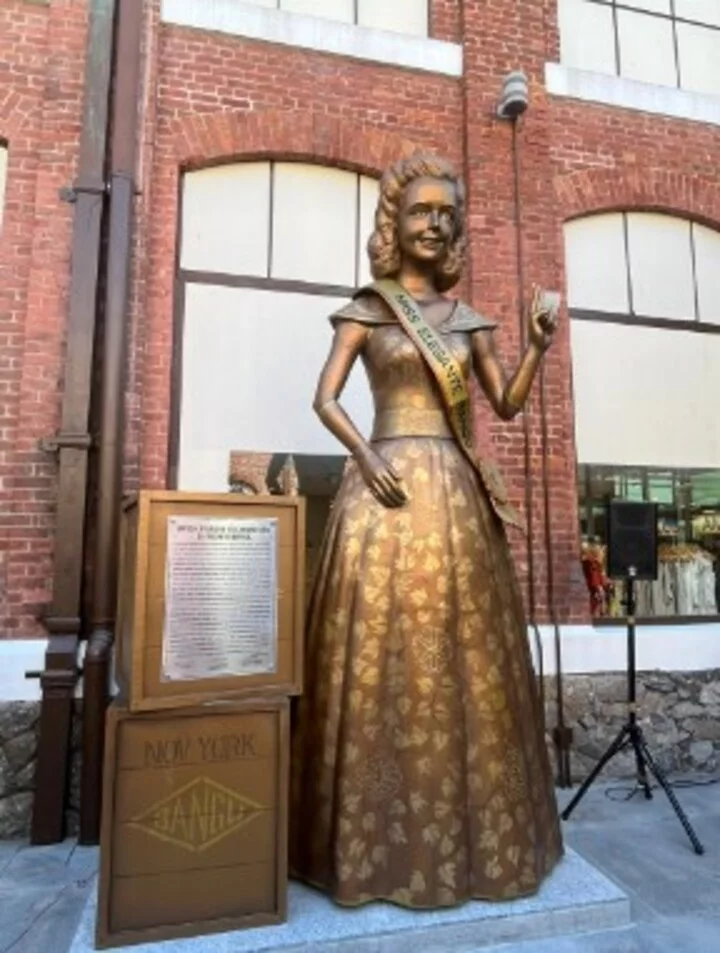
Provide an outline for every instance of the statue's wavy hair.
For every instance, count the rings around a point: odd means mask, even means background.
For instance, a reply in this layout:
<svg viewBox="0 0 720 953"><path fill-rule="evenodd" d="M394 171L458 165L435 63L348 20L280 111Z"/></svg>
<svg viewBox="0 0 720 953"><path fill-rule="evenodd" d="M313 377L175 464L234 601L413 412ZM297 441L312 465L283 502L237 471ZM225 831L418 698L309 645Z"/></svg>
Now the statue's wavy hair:
<svg viewBox="0 0 720 953"><path fill-rule="evenodd" d="M466 195L463 182L449 161L432 155L416 154L395 163L386 170L381 179L378 203L375 214L375 228L368 242L368 251L371 273L374 279L395 277L401 268L401 253L398 237L397 223L403 194L408 185L417 178L428 177L443 180L454 184L457 200L457 210L455 232L445 257L437 266L435 277L436 285L439 291L447 291L457 283L461 276L465 260L466 243L465 222Z"/></svg>

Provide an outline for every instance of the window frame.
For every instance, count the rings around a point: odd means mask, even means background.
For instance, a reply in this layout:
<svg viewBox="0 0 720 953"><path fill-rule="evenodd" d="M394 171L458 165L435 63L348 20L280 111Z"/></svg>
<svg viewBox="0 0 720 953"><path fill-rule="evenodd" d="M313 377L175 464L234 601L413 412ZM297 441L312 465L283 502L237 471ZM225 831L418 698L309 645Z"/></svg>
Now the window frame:
<svg viewBox="0 0 720 953"><path fill-rule="evenodd" d="M426 7L426 22L424 34L416 34L398 33L399 36L419 36L419 38L431 38L432 34L431 30L432 24L432 10L431 8L433 0L427 0ZM353 18L347 25L365 27L360 22L360 8L361 0L352 0ZM291 15L297 15L294 11L290 11L282 9L282 0L275 0L274 10ZM327 20L330 22L339 22L346 23L346 21L340 21L330 17L324 17L321 15L311 14L321 19ZM368 29L381 29L376 27ZM399 0L393 0L395 4Z"/></svg>
<svg viewBox="0 0 720 953"><path fill-rule="evenodd" d="M694 220L664 212L652 212L689 225L690 249L692 268L694 315L685 319L661 317L639 313L635 310L634 303L628 216L647 214L645 210L637 209L625 209L625 210L579 217L565 224L570 224L574 221L587 220L607 214L622 216L625 277L627 283L629 308L627 312L613 312L593 309L569 307L569 315L571 319L599 322L710 334L720 334L720 314L717 322L703 321L700 316L700 299L695 230L698 223ZM711 229L715 231L720 237L720 229Z"/></svg>
<svg viewBox="0 0 720 953"><path fill-rule="evenodd" d="M608 499L626 499L622 494L606 494L601 501L593 497L591 490L593 477L618 480L625 476L638 479L642 490L642 500L650 503L650 486L653 475L670 474L673 491L673 502L669 504L658 504L661 517L663 509L674 509L679 523L683 518L689 525L692 534L692 507L690 482L694 474L709 472L713 468L687 468L578 463L577 467L578 503L579 526L581 538L596 539L599 535L595 532L598 517L603 524ZM683 624L706 624L720 621L720 612L710 614L684 615L643 616L636 619L637 624L647 626L663 626ZM623 622L623 616L607 616L592 618L592 626L600 628L616 627ZM599 518L595 512L599 507L603 507L603 514ZM720 559L716 564L716 573L720 571ZM693 540L692 535L687 542L703 542ZM717 511L720 515L720 500ZM657 539L662 542L660 532Z"/></svg>
<svg viewBox="0 0 720 953"><path fill-rule="evenodd" d="M612 22L615 58L615 71L611 75L621 78L629 78L622 73L622 56L618 12L623 11L671 23L672 43L674 54L674 69L676 81L674 86L662 84L666 88L673 88L700 95L715 95L708 92L700 94L695 90L690 90L682 84L682 68L678 30L678 24L690 26L711 31L720 35L720 24L712 24L702 21L688 18L677 14L675 0L669 0L671 13L647 10L632 6L622 0L579 0L583 3L610 9L612 14Z"/></svg>
<svg viewBox="0 0 720 953"><path fill-rule="evenodd" d="M166 488L177 489L179 480L182 399L183 389L182 373L187 290L190 285L205 285L301 294L311 296L333 298L352 298L357 290L360 279L360 257L362 250L362 180L369 179L379 183L379 179L360 170L302 158L294 160L267 156L255 158L232 159L228 161L181 169L178 179L176 234L176 257L173 302L172 337L172 351L170 373L170 406L167 451ZM356 178L355 229L356 251L355 258L355 287L272 277L275 200L275 169L278 164L290 164L344 172ZM185 177L218 166L239 166L258 162L269 165L269 200L267 210L269 220L266 276L187 268L182 265L183 216Z"/></svg>

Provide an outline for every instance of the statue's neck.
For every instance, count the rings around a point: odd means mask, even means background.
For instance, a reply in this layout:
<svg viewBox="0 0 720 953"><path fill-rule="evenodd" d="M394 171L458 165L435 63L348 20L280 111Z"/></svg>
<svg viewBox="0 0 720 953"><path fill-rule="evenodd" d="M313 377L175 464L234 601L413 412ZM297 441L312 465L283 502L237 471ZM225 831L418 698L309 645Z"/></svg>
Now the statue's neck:
<svg viewBox="0 0 720 953"><path fill-rule="evenodd" d="M435 286L433 270L429 269L426 270L410 262L404 262L397 277L398 282L418 303L432 303L442 297Z"/></svg>

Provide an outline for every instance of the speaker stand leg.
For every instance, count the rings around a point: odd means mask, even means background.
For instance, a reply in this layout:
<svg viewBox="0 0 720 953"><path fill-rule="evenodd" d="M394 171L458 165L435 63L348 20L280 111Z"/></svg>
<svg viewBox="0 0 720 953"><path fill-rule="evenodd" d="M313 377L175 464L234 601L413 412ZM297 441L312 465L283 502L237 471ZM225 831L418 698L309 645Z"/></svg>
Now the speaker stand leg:
<svg viewBox="0 0 720 953"><path fill-rule="evenodd" d="M644 760L647 764L668 798L674 811L692 844L696 854L700 855L704 854L704 847L696 836L695 832L677 799L673 790L659 766L652 757L639 726L636 730L636 742Z"/></svg>
<svg viewBox="0 0 720 953"><path fill-rule="evenodd" d="M561 814L562 820L568 820L573 811L607 763L625 746L629 732L629 725L625 724L621 730L609 747L598 762L569 804Z"/></svg>

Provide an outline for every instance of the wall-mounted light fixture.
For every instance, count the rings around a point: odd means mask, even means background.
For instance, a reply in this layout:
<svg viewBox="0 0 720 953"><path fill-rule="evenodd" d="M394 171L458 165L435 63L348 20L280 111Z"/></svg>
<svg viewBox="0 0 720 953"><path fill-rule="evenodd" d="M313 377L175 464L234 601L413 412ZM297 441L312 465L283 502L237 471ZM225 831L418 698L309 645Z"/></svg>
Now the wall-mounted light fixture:
<svg viewBox="0 0 720 953"><path fill-rule="evenodd" d="M514 121L527 110L529 103L529 92L527 76L522 71L512 71L506 75L503 81L501 95L497 108L497 117Z"/></svg>

